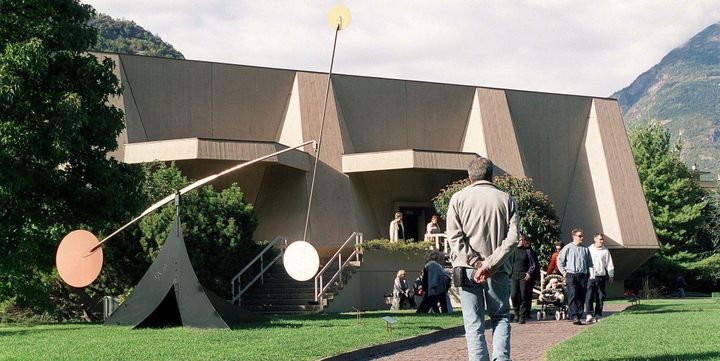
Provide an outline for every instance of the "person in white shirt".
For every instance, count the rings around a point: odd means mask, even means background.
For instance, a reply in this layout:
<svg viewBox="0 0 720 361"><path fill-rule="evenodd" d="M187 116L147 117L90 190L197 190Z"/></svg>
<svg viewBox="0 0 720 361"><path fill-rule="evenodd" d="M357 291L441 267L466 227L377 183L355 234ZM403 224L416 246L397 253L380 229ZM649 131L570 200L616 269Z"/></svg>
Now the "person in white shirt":
<svg viewBox="0 0 720 361"><path fill-rule="evenodd" d="M602 233L594 234L594 245L588 246L591 256L593 265L590 269L590 277L586 294L585 305L585 309L587 312L586 322L597 322L602 316L604 301L607 295L606 288L607 282L613 283L614 271L614 267L611 255L609 251L604 245L604 236Z"/></svg>
<svg viewBox="0 0 720 361"><path fill-rule="evenodd" d="M390 223L389 230L389 239L392 243L405 240L405 236L404 225L402 221L403 216L401 212L395 212L395 219Z"/></svg>
<svg viewBox="0 0 720 361"><path fill-rule="evenodd" d="M426 234L437 234L442 233L442 229L438 223L438 216L434 214L431 218L431 222L428 223L426 227Z"/></svg>

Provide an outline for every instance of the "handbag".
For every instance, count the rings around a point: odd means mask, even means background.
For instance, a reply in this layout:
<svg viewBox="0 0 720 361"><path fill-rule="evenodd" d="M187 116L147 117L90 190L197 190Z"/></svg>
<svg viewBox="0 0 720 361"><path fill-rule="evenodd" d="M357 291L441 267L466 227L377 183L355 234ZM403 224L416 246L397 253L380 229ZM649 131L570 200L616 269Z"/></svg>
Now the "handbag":
<svg viewBox="0 0 720 361"><path fill-rule="evenodd" d="M453 267L453 282L456 287L473 286L477 284L467 276L466 270L471 268L459 267Z"/></svg>

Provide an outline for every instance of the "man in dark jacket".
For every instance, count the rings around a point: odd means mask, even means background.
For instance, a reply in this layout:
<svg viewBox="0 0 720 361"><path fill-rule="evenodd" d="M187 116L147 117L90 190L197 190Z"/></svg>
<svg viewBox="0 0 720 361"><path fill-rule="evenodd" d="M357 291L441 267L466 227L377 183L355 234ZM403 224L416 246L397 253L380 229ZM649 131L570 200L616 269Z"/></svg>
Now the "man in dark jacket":
<svg viewBox="0 0 720 361"><path fill-rule="evenodd" d="M532 290L535 279L535 275L537 268L536 257L529 245L529 240L526 239L523 234L520 234L518 246L515 251L514 256L513 270L511 278L511 289L510 296L512 301L514 312L514 319L521 324L524 324L529 313L532 299Z"/></svg>

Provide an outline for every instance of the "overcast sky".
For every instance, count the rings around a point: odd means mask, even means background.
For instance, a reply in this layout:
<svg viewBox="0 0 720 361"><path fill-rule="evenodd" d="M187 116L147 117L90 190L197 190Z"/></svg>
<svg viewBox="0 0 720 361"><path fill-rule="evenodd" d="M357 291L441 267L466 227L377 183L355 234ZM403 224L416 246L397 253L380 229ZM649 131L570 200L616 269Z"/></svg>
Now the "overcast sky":
<svg viewBox="0 0 720 361"><path fill-rule="evenodd" d="M614 1L586 0L463 1L459 0L435 1L379 1L360 0L343 2L352 12L351 26L339 33L334 73L339 73L585 95L606 96L628 85L640 74L659 62L663 56L708 26L720 20L720 0L620 0ZM326 72L329 66L334 32L327 23L327 12L338 1L268 0L241 1L225 0L80 0L113 17L131 20L170 43L188 59Z"/></svg>

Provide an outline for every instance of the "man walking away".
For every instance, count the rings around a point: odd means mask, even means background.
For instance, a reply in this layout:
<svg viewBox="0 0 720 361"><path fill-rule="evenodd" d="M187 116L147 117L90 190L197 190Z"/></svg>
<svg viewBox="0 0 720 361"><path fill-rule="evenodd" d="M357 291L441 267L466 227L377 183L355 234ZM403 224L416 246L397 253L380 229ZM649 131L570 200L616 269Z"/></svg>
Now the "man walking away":
<svg viewBox="0 0 720 361"><path fill-rule="evenodd" d="M608 282L612 283L614 275L614 266L610 252L604 245L604 236L602 233L594 234L594 245L588 247L591 255L593 267L590 270L590 275L585 303L585 308L588 312L586 322L597 322L602 316L604 301L606 297L606 286Z"/></svg>
<svg viewBox="0 0 720 361"><path fill-rule="evenodd" d="M469 177L472 184L453 195L449 203L447 215L447 235L450 246L456 286L460 285L460 296L467 343L469 360L490 360L485 337L485 314L486 308L491 321L493 332L493 360L510 360L509 286L509 276L512 270L510 258L518 244L518 217L514 202L510 195L497 189L490 181L493 174L493 165L490 160L480 157L471 161L468 168Z"/></svg>
<svg viewBox="0 0 720 361"><path fill-rule="evenodd" d="M566 280L568 294L569 312L570 319L572 319L574 324L581 325L582 323L583 308L589 275L589 270L592 266L592 260L588 248L581 243L584 237L582 229L577 228L572 230L573 241L565 246L561 251L558 257L558 268L564 276Z"/></svg>

